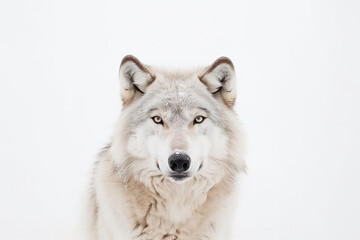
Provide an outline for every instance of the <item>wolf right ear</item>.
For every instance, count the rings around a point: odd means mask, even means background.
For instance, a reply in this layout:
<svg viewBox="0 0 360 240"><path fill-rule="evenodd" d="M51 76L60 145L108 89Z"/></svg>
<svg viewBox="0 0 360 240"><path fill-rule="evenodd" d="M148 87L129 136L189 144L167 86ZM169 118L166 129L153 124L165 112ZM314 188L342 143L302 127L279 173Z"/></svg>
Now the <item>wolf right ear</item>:
<svg viewBox="0 0 360 240"><path fill-rule="evenodd" d="M228 107L232 108L235 103L236 97L236 79L235 75L234 66L232 62L229 58L225 57L219 57L213 64L206 68L203 73L199 77L200 81L204 83L215 98L219 100L224 102Z"/></svg>
<svg viewBox="0 0 360 240"><path fill-rule="evenodd" d="M155 80L155 76L135 57L131 55L126 55L122 60L119 71L119 76L121 88L121 96L124 106L128 105L130 103L139 96L143 95L148 85L149 85Z"/></svg>

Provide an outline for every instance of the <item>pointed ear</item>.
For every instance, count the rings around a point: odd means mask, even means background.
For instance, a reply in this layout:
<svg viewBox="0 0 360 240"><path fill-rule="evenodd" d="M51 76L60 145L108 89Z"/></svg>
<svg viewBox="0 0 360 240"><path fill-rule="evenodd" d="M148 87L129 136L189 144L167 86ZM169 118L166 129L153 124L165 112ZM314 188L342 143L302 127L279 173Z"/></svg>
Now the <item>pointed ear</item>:
<svg viewBox="0 0 360 240"><path fill-rule="evenodd" d="M155 75L152 74L138 59L131 55L126 55L122 60L120 65L119 74L121 89L121 96L124 106L130 104L131 102L145 93L146 89L155 79Z"/></svg>
<svg viewBox="0 0 360 240"><path fill-rule="evenodd" d="M214 96L216 98L223 101L228 107L232 108L235 103L236 97L236 79L235 75L234 66L232 62L229 58L225 57L220 57L210 66L206 68L204 72L198 78L206 85L208 89Z"/></svg>

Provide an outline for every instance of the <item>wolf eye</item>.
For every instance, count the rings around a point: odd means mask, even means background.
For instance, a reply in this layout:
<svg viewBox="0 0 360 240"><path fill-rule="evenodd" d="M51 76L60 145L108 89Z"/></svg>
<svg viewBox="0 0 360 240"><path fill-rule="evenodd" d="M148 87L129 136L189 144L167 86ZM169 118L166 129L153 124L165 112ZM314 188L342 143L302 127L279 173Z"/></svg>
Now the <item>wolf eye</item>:
<svg viewBox="0 0 360 240"><path fill-rule="evenodd" d="M162 118L158 116L154 116L153 118L152 116L152 121L153 119L154 123L159 124L163 124Z"/></svg>
<svg viewBox="0 0 360 240"><path fill-rule="evenodd" d="M194 120L194 124L198 124L202 123L205 119L205 117L201 116L197 116Z"/></svg>

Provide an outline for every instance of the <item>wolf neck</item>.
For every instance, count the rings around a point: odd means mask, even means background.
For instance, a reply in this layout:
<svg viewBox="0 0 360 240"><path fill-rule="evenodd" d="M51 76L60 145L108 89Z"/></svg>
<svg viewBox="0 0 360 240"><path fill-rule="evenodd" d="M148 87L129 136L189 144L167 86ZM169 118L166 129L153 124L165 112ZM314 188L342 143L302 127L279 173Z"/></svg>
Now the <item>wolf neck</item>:
<svg viewBox="0 0 360 240"><path fill-rule="evenodd" d="M146 197L146 202L142 201L141 204L150 206L148 211L144 216L138 215L139 218L144 217L149 219L143 219L148 222L151 217L161 218L165 221L168 221L175 224L181 224L187 221L196 213L206 214L210 214L209 209L213 209L211 205L213 205L214 198L209 198L209 194L213 194L217 187L209 183L204 180L195 178L182 184L174 183L162 177L154 177L151 182L152 183L146 185L133 179L128 183L128 192L133 195L134 200ZM141 191L138 191L140 185L141 187Z"/></svg>

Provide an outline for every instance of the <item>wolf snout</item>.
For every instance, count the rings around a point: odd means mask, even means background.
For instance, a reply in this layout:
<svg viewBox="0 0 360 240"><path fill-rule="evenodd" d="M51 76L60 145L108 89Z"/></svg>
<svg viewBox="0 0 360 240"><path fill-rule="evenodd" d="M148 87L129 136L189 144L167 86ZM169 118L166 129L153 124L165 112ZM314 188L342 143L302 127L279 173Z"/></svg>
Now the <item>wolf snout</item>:
<svg viewBox="0 0 360 240"><path fill-rule="evenodd" d="M177 152L169 156L168 163L171 170L178 173L182 173L186 171L190 168L190 162L191 160L189 156L185 153L179 152Z"/></svg>

